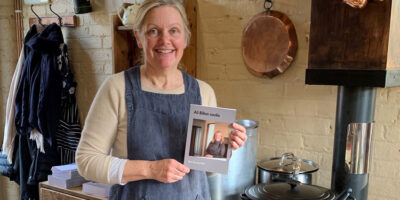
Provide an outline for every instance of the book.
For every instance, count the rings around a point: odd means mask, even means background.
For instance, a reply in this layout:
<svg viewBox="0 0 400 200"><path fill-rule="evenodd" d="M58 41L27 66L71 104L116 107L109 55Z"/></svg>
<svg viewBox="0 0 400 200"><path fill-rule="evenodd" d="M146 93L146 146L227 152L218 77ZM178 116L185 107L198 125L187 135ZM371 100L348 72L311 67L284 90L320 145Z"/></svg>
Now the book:
<svg viewBox="0 0 400 200"><path fill-rule="evenodd" d="M75 177L81 177L79 173L78 174L77 165L74 163L70 164L57 166L54 166L50 169L52 170L52 175L56 177L67 179L71 179Z"/></svg>
<svg viewBox="0 0 400 200"><path fill-rule="evenodd" d="M77 187L88 181L86 180L82 177L77 177L70 179L66 178L58 177L52 175L48 175L48 181L49 185L50 185L66 189L74 187Z"/></svg>
<svg viewBox="0 0 400 200"><path fill-rule="evenodd" d="M82 192L86 194L92 195L104 198L108 198L111 187L111 185L94 182L87 182L82 184Z"/></svg>
<svg viewBox="0 0 400 200"><path fill-rule="evenodd" d="M235 120L236 114L236 110L234 109L215 107L204 106L191 104L190 109L187 132L185 151L184 164L191 169L227 174L229 166L229 161L232 152L230 142L230 135L232 130L231 125Z"/></svg>

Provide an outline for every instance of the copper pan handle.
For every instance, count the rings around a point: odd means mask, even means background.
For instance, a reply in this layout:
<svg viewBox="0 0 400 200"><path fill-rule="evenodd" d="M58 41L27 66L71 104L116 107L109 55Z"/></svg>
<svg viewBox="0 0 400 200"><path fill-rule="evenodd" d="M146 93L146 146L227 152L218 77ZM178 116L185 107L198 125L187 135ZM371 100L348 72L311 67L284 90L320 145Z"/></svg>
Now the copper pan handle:
<svg viewBox="0 0 400 200"><path fill-rule="evenodd" d="M343 0L343 2L350 6L354 8L362 8L366 6L367 2L367 0ZM373 0L371 1L378 2L382 2L385 0Z"/></svg>

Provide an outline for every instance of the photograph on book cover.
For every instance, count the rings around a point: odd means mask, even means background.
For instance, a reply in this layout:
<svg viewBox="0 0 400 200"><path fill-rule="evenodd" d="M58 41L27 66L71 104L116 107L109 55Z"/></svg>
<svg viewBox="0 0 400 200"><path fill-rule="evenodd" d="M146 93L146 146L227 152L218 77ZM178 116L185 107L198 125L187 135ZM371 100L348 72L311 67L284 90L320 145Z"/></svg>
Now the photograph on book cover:
<svg viewBox="0 0 400 200"><path fill-rule="evenodd" d="M231 146L229 143L231 130L231 125L235 120L236 110L234 109L202 106L192 104L191 106L189 118L186 144L184 165L185 165L192 169L220 173L227 173L229 165L229 160L231 156Z"/></svg>

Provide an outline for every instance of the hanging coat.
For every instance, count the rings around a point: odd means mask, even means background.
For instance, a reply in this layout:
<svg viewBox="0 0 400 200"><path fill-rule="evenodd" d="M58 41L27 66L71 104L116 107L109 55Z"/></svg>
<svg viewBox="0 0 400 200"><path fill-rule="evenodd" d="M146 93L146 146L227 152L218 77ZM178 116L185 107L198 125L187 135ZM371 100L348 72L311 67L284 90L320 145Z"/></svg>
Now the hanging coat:
<svg viewBox="0 0 400 200"><path fill-rule="evenodd" d="M61 99L63 75L62 70L63 65L61 59L63 44L64 43L61 28L55 24L51 24L45 28L42 32L35 35L25 43L26 51L26 57L15 101L15 122L18 139L18 145L14 169L17 174L15 181L20 185L20 199L38 199L38 182L47 180L47 175L51 174L51 167L60 164L60 158L56 148L55 135L59 122L61 110ZM41 152L37 147L37 141L28 139L35 132L44 137L42 147L45 153ZM34 25L32 29L37 30Z"/></svg>
<svg viewBox="0 0 400 200"><path fill-rule="evenodd" d="M60 106L61 100L62 82L61 65L59 65L57 59L61 54L60 46L64 44L61 28L56 24L51 24L40 33L35 35L25 44L30 50L26 57L22 74L17 93L15 104L15 122L18 135L29 135L35 129L39 131L47 142L52 145L52 139L58 126L58 122L61 110Z"/></svg>
<svg viewBox="0 0 400 200"><path fill-rule="evenodd" d="M60 156L60 161L62 165L66 164L75 163L75 154L77 146L78 146L81 134L81 127L79 117L78 108L76 100L76 90L77 84L72 73L68 56L67 45L63 45L60 60L63 66L61 71L63 76L63 80L62 84L63 86L61 98L61 116L59 121L59 125L55 136L57 144L57 150Z"/></svg>

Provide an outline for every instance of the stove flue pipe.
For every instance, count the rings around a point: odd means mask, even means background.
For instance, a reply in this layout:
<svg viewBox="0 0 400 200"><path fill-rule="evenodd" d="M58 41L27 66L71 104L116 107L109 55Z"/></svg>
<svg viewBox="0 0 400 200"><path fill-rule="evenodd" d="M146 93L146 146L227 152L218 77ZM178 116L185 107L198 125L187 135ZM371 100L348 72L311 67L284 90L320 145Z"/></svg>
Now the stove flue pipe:
<svg viewBox="0 0 400 200"><path fill-rule="evenodd" d="M359 200L368 200L368 181L369 175L368 173L360 174L350 174L346 172L345 167L346 140L347 138L347 128L350 123L371 123L374 121L374 117L376 94L376 88L372 87L362 87L338 86L337 106L336 117L333 160L332 169L332 177L331 188L334 192L339 193L348 188L352 188L353 191L352 196Z"/></svg>

